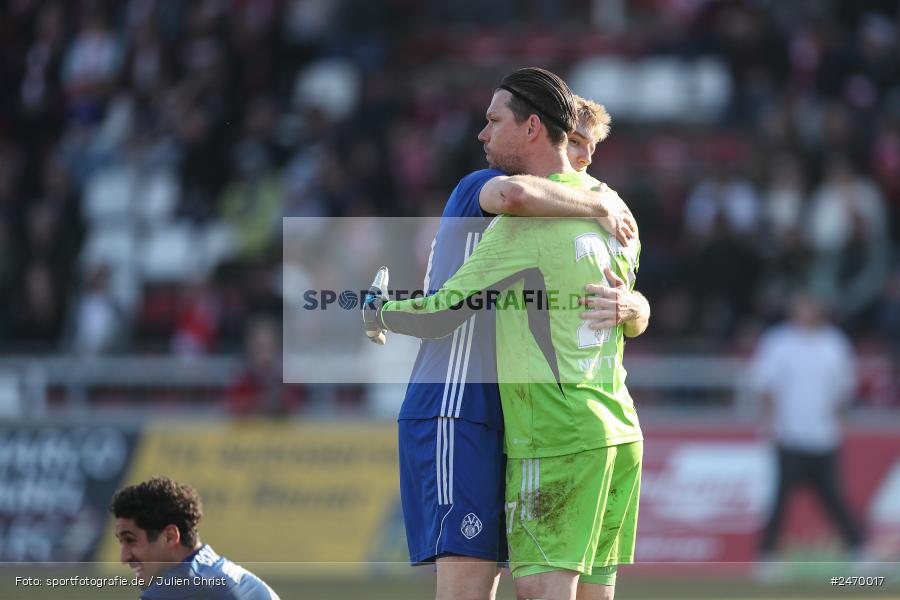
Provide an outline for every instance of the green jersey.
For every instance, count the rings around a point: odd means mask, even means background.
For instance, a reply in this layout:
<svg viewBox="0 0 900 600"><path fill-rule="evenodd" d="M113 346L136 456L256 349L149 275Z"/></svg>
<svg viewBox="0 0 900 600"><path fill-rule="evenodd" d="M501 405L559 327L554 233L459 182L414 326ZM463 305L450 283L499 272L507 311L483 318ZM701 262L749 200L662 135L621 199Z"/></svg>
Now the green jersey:
<svg viewBox="0 0 900 600"><path fill-rule="evenodd" d="M381 310L382 323L388 330L421 337L441 337L449 334L475 310L496 309L497 373L504 419L506 452L513 459L555 456L642 440L635 407L625 384L626 373L622 363L624 344L623 326L603 331L592 330L579 314L585 309L578 302L587 283L603 281L603 268L607 265L633 289L640 248L637 239L624 248L592 219L537 219L500 215L491 222L471 256L437 293L427 297L386 303ZM569 185L593 188L600 182L584 173L554 174L550 179Z"/></svg>

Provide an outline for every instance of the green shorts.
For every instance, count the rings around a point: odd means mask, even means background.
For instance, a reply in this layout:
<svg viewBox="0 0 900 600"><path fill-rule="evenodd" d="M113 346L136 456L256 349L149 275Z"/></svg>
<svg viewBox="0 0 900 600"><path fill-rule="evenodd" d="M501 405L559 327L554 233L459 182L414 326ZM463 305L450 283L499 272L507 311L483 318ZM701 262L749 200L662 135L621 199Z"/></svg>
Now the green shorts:
<svg viewBox="0 0 900 600"><path fill-rule="evenodd" d="M506 472L506 519L511 573L515 578L557 570L572 570L581 573L580 582L614 585L616 565L633 563L640 488L643 442L634 442L562 456L526 459L508 458Z"/></svg>

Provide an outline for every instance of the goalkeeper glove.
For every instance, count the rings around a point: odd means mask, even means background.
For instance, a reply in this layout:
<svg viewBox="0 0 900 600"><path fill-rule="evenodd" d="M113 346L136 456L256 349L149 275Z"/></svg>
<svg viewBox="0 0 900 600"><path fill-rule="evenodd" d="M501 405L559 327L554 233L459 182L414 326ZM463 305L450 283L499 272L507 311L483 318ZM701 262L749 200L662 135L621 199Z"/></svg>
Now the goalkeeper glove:
<svg viewBox="0 0 900 600"><path fill-rule="evenodd" d="M389 272L387 266L382 266L376 274L372 284L361 306L363 322L366 334L372 342L383 346L386 341L386 329L381 325L380 314L382 305L389 300L388 289Z"/></svg>

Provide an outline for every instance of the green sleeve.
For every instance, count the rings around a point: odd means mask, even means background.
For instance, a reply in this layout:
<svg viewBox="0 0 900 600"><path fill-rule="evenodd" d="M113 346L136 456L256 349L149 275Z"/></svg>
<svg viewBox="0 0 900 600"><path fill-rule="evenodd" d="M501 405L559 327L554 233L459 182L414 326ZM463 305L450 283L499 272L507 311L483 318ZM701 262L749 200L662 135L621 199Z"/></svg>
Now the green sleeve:
<svg viewBox="0 0 900 600"><path fill-rule="evenodd" d="M492 301L496 302L501 291L522 277L525 272L536 265L536 249L529 243L530 233L533 228L533 220L508 216L497 216L485 231L482 238L471 255L455 274L433 295L401 301L388 301L381 309L380 318L384 327L390 331L422 338L439 338L450 334L474 312L487 307Z"/></svg>

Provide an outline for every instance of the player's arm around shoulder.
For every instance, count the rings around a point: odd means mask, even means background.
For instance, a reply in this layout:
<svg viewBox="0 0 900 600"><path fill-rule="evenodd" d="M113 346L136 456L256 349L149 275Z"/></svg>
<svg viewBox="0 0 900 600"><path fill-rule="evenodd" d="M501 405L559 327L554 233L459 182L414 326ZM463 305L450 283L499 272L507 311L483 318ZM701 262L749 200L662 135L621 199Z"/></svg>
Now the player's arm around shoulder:
<svg viewBox="0 0 900 600"><path fill-rule="evenodd" d="M521 185L516 182L512 176L497 176L487 181L481 188L479 195L479 204L484 212L493 215L518 214L512 211L522 202L522 192Z"/></svg>
<svg viewBox="0 0 900 600"><path fill-rule="evenodd" d="M496 214L506 214L518 216L545 217L594 217L605 216L609 211L599 195L592 192L531 175L495 176L482 187L479 198L480 205L485 212Z"/></svg>
<svg viewBox="0 0 900 600"><path fill-rule="evenodd" d="M635 236L636 225L630 212L614 191L610 194L605 184L594 190L569 185L530 175L497 176L485 183L480 192L479 202L483 211L487 213L531 217L586 218L596 218L603 228L625 245Z"/></svg>
<svg viewBox="0 0 900 600"><path fill-rule="evenodd" d="M623 225L630 230L626 246L636 242L639 237L639 228L629 208L617 191L606 184L598 181L598 183L592 190L598 193L603 194L609 214L597 218L598 223L608 232L615 234ZM621 243L621 237L617 236Z"/></svg>

